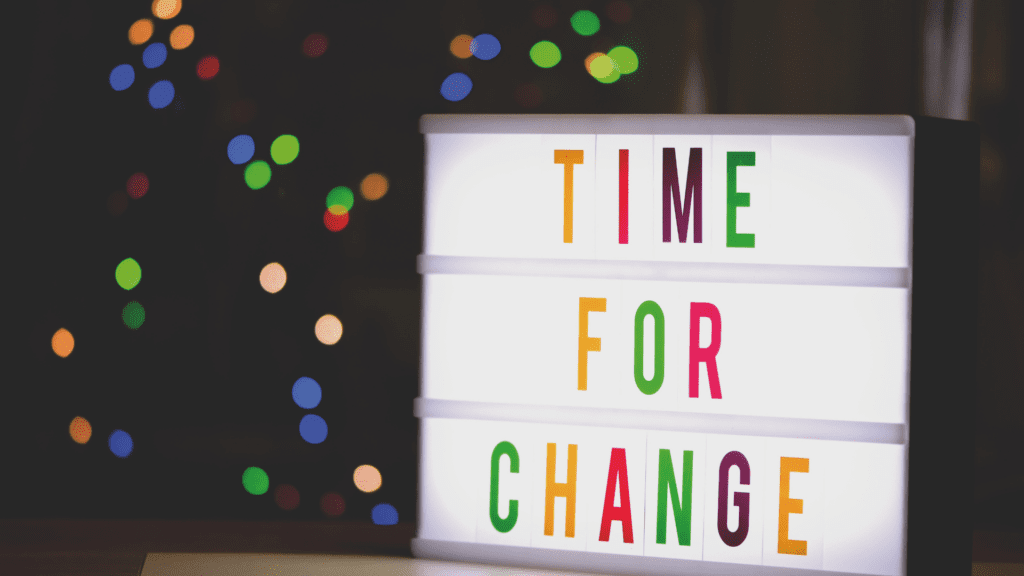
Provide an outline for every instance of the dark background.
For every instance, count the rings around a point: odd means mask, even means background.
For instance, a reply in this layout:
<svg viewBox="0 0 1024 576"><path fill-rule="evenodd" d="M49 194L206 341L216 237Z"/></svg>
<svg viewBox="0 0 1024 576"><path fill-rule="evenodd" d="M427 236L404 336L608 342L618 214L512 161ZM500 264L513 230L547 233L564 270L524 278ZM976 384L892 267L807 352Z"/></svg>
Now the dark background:
<svg viewBox="0 0 1024 576"><path fill-rule="evenodd" d="M148 1L18 3L5 16L15 48L6 60L8 171L16 176L5 189L5 366L0 404L0 518L319 519L319 496L334 490L348 503L342 519L368 519L372 505L389 501L405 521L415 520L417 433L411 402L418 392L420 285L414 259L421 250L423 144L417 121L423 113L733 113L942 114L928 105L925 22L929 10L942 9L944 27L959 32L955 2L629 1L631 19L617 24L607 17L607 2L548 1L336 2L306 0L188 1L172 21L156 21L155 42L181 22L195 26L196 41L152 71L141 66L142 48L126 41L130 24L151 14ZM1021 58L1022 7L1008 0L971 2L968 117L982 129L977 411L949 424L976 430L975 491L974 498L976 527L1024 530L1024 227L1021 170L1022 107ZM261 159L277 134L296 134L302 150L294 164L275 166L269 186L253 192L225 155L227 141L241 133L253 136ZM372 171L390 178L388 195L372 203L357 196L348 227L334 234L323 226L324 195L337 184L352 187ZM635 48L641 69L609 86L594 81L581 66L586 55L621 43ZM447 48L454 35L495 34L503 49L492 61L456 59ZM140 170L150 177L150 191L115 217L106 200ZM323 402L311 412L291 400L291 384L300 376L314 377L323 387ZM298 421L307 411L323 416L330 427L326 442L311 446L298 437ZM438 94L442 80L456 70L470 75L475 86L465 101L448 102ZM559 45L564 59L551 70L538 69L527 56L530 45L545 38ZM322 346L312 334L315 320L328 312L342 319L345 334L335 346ZM129 255L141 263L144 280L128 294L114 283L114 267ZM275 260L285 265L289 282L279 294L264 293L257 280L262 266ZM352 470L365 462L381 469L383 489L364 495L352 485ZM260 466L269 473L271 492L255 497L243 491L239 478L247 466ZM173 81L177 100L162 111L150 108L144 91L159 78ZM589 39L572 32L567 17L582 7L601 17L601 31ZM123 461L110 453L105 438L118 427L131 433L136 449ZM271 493L282 482L298 487L302 501L294 512L277 509ZM107 82L111 68L127 61L137 70L133 87L116 93ZM146 322L134 333L121 323L120 308L135 298L146 306ZM65 360L51 352L50 337L63 326L75 336L75 351ZM84 446L71 442L67 425L79 414L93 423L93 438ZM330 46L318 59L302 55L302 40L315 31L328 36ZM220 58L221 72L209 82L197 79L194 65L207 53ZM542 3L555 8L555 26L541 29L530 15ZM516 98L529 83L543 96L537 105Z"/></svg>

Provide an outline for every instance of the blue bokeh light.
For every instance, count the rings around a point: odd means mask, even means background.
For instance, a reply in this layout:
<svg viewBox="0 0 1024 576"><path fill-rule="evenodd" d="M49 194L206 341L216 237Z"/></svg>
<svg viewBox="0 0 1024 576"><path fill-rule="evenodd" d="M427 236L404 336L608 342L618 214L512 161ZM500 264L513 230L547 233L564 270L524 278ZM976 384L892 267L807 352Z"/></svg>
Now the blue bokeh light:
<svg viewBox="0 0 1024 576"><path fill-rule="evenodd" d="M134 68L128 64L122 64L115 67L110 74L109 78L109 82L112 88L116 91L122 91L128 88L133 84L135 77Z"/></svg>
<svg viewBox="0 0 1024 576"><path fill-rule="evenodd" d="M306 441L312 444L320 444L326 439L328 430L327 424L323 418L314 414L307 414L300 422L300 436Z"/></svg>
<svg viewBox="0 0 1024 576"><path fill-rule="evenodd" d="M175 93L173 85L169 80L162 80L153 84L150 89L148 95L148 99L151 106L155 109L161 109L166 107L172 102Z"/></svg>
<svg viewBox="0 0 1024 576"><path fill-rule="evenodd" d="M255 151L255 144L253 138L248 135L242 134L232 138L227 147L227 152L229 159L235 165L247 163L253 156Z"/></svg>
<svg viewBox="0 0 1024 576"><path fill-rule="evenodd" d="M126 432L117 428L110 435L108 439L108 444L109 448L114 455L120 458L126 458L131 454L134 445L131 436Z"/></svg>
<svg viewBox="0 0 1024 576"><path fill-rule="evenodd" d="M145 67L151 69L158 67L166 61L167 55L167 47L162 43L156 42L146 47L142 56L142 60Z"/></svg>
<svg viewBox="0 0 1024 576"><path fill-rule="evenodd" d="M375 506L372 510L371 515L373 523L377 525L393 525L397 524L399 519L397 511L394 506L387 503L382 503Z"/></svg>
<svg viewBox="0 0 1024 576"><path fill-rule="evenodd" d="M480 34L473 39L470 45L470 51L473 55L482 60L490 60L499 54L501 47L500 43L496 37L490 34Z"/></svg>
<svg viewBox="0 0 1024 576"><path fill-rule="evenodd" d="M446 99L450 101L459 101L465 98L470 92L472 88L472 82L468 76L460 72L456 72L448 76L442 83L440 91L441 95Z"/></svg>
<svg viewBox="0 0 1024 576"><path fill-rule="evenodd" d="M322 390L319 384L313 379L309 377L301 377L293 384L292 393L293 399L298 406L305 409L313 409L319 404L322 398Z"/></svg>

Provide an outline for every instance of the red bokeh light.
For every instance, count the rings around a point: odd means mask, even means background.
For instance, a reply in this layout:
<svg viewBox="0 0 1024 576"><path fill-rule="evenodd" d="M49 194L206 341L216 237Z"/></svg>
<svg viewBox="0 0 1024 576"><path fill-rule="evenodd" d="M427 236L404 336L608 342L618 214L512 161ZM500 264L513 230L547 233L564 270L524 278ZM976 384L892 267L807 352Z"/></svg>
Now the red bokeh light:
<svg viewBox="0 0 1024 576"><path fill-rule="evenodd" d="M337 232L343 229L347 226L349 219L349 213L346 211L339 215L335 215L328 208L324 214L323 221L328 230L333 232Z"/></svg>
<svg viewBox="0 0 1024 576"><path fill-rule="evenodd" d="M534 8L531 14L532 19L536 25L542 28L548 28L553 27L557 19L557 14L554 9L550 5L542 4Z"/></svg>
<svg viewBox="0 0 1024 576"><path fill-rule="evenodd" d="M328 492L323 495L320 502L321 509L325 515L333 517L341 515L345 509L345 501L338 493Z"/></svg>
<svg viewBox="0 0 1024 576"><path fill-rule="evenodd" d="M198 77L203 80L208 80L214 78L219 71L219 59L215 56L210 55L202 58L197 62L196 71Z"/></svg>
<svg viewBox="0 0 1024 576"><path fill-rule="evenodd" d="M141 198L148 191L149 185L148 177L143 172L138 172L129 177L126 187L128 195L132 198L135 199Z"/></svg>
<svg viewBox="0 0 1024 576"><path fill-rule="evenodd" d="M632 16L632 10L630 5L623 0L612 0L607 7L607 12L609 19L618 24L623 24L629 21Z"/></svg>
<svg viewBox="0 0 1024 576"><path fill-rule="evenodd" d="M299 505L300 499L299 492L294 486L287 484L282 484L275 489L274 498L275 502L281 509L290 511L295 509Z"/></svg>
<svg viewBox="0 0 1024 576"><path fill-rule="evenodd" d="M328 46L328 40L325 35L318 33L313 33L306 37L302 45L303 52L307 57L314 58L321 56L326 50Z"/></svg>

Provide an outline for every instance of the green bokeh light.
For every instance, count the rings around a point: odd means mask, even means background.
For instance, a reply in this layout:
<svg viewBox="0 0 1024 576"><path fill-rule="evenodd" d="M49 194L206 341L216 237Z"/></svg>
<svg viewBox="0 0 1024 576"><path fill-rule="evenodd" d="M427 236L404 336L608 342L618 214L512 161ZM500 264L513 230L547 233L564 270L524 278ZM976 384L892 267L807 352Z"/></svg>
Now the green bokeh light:
<svg viewBox="0 0 1024 576"><path fill-rule="evenodd" d="M639 63L637 54L631 48L624 46L617 46L608 52L608 55L614 62L618 71L622 74L629 74L637 70Z"/></svg>
<svg viewBox="0 0 1024 576"><path fill-rule="evenodd" d="M268 184L271 178L271 170L268 164L263 160L251 162L246 168L244 174L244 178L246 183L251 189L256 190L263 188Z"/></svg>
<svg viewBox="0 0 1024 576"><path fill-rule="evenodd" d="M262 469L258 467L249 467L243 472L242 479L243 486L248 493L255 495L261 495L265 493L269 490L269 478L266 472Z"/></svg>
<svg viewBox="0 0 1024 576"><path fill-rule="evenodd" d="M585 36L593 36L600 28L600 20L594 12L587 10L579 10L571 16L570 21L572 28L579 34Z"/></svg>
<svg viewBox="0 0 1024 576"><path fill-rule="evenodd" d="M288 164L295 160L299 153L299 141L295 136L288 134L284 134L275 139L271 146L270 153L274 162L280 165Z"/></svg>
<svg viewBox="0 0 1024 576"><path fill-rule="evenodd" d="M326 204L329 209L336 206L343 206L346 212L351 210L354 203L354 194L350 188L343 186L339 186L332 189L328 194L326 200Z"/></svg>
<svg viewBox="0 0 1024 576"><path fill-rule="evenodd" d="M594 77L600 82L606 84L610 84L616 82L621 76L618 70L613 69L608 75L601 77Z"/></svg>
<svg viewBox="0 0 1024 576"><path fill-rule="evenodd" d="M608 55L602 55L593 59L590 64L590 69L591 75L598 79L600 79L610 76L615 70L615 66L613 61Z"/></svg>
<svg viewBox="0 0 1024 576"><path fill-rule="evenodd" d="M536 65L542 68L550 68L558 64L561 59L561 54L559 49L554 43L545 40L535 43L530 51L530 58Z"/></svg>
<svg viewBox="0 0 1024 576"><path fill-rule="evenodd" d="M132 258L126 258L117 265L115 272L115 277L119 286L126 290L130 290L136 286L141 281L141 268L137 261Z"/></svg>
<svg viewBox="0 0 1024 576"><path fill-rule="evenodd" d="M132 301L125 306L122 312L122 318L125 325L129 328L133 330L139 329L145 320L145 309L138 301Z"/></svg>

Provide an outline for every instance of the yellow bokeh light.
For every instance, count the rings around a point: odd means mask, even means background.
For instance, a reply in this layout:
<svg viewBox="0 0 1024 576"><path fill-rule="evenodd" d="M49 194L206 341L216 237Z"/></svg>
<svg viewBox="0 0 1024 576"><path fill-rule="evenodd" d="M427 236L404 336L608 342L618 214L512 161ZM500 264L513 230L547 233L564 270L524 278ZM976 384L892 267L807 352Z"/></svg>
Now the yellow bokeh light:
<svg viewBox="0 0 1024 576"><path fill-rule="evenodd" d="M381 174L377 173L371 173L364 178L360 185L360 190L363 197L368 200L376 200L384 196L387 192L389 187L389 183L387 178Z"/></svg>
<svg viewBox="0 0 1024 576"><path fill-rule="evenodd" d="M142 18L133 23L128 32L128 37L131 44L136 45L142 44L148 41L152 36L154 29L153 22L147 18Z"/></svg>
<svg viewBox="0 0 1024 576"><path fill-rule="evenodd" d="M172 49L180 50L188 47L193 43L195 36L194 28L190 25L186 24L182 24L174 28L169 37L169 42Z"/></svg>
<svg viewBox="0 0 1024 576"><path fill-rule="evenodd" d="M342 216L348 212L344 205L338 204L334 204L327 209L336 216Z"/></svg>
<svg viewBox="0 0 1024 576"><path fill-rule="evenodd" d="M318 340L325 345L332 345L337 343L341 338L343 329L342 324L338 318L331 314L326 314L317 321L315 327L315 333Z"/></svg>
<svg viewBox="0 0 1024 576"><path fill-rule="evenodd" d="M380 488L382 483L382 478L378 469L371 465L365 464L357 467L353 475L353 479L356 486L360 491L368 493L374 492Z"/></svg>
<svg viewBox="0 0 1024 576"><path fill-rule="evenodd" d="M287 279L287 275L283 266L275 261L264 266L260 274L260 284L263 289L272 294L279 292L285 286Z"/></svg>
<svg viewBox="0 0 1024 576"><path fill-rule="evenodd" d="M152 4L152 12L157 18L164 19L171 19L178 15L182 7L182 3L181 0L155 0Z"/></svg>
<svg viewBox="0 0 1024 576"><path fill-rule="evenodd" d="M591 66L592 62L597 58L601 56L605 56L605 54L601 52L595 52L586 57L584 62L586 70L589 74L593 75L593 70L592 72Z"/></svg>
<svg viewBox="0 0 1024 576"><path fill-rule="evenodd" d="M91 437L92 431L91 424L84 418L80 416L76 416L71 422L69 429L70 435L74 442L81 444L87 443Z"/></svg>
<svg viewBox="0 0 1024 576"><path fill-rule="evenodd" d="M51 345L54 352L56 354L62 358L68 357L74 348L74 339L70 331L64 328L60 328L53 336L51 340Z"/></svg>

